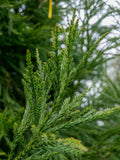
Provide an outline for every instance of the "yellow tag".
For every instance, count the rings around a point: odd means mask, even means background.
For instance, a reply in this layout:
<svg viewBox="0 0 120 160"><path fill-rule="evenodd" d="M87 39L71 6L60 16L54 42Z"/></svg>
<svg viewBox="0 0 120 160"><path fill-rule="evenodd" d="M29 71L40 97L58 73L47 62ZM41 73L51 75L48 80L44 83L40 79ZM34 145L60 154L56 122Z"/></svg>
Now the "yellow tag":
<svg viewBox="0 0 120 160"><path fill-rule="evenodd" d="M49 9L48 18L51 18L52 16L52 0L49 0Z"/></svg>

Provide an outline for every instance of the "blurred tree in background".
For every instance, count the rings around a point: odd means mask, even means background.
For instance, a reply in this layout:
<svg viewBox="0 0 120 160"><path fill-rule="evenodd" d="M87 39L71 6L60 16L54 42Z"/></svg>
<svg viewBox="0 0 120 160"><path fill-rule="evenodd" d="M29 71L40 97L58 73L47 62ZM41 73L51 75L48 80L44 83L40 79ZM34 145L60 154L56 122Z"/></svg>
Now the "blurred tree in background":
<svg viewBox="0 0 120 160"><path fill-rule="evenodd" d="M107 32L108 34L104 40L99 44L97 48L94 48L91 52L90 56L87 56L86 63L81 72L76 75L76 79L73 84L71 84L72 90L71 88L69 93L72 95L76 92L77 95L84 91L86 87L94 86L90 94L88 94L83 100L83 104L80 106L85 107L91 105L98 110L104 109L108 107L112 107L117 104L118 107L119 103L117 103L119 97L119 83L113 82L108 78L110 82L104 80L106 74L109 70L109 74L113 79L114 73L119 67L112 72L111 73L112 66L110 62L118 56L120 51L119 48L120 38L120 23L118 22L120 9L120 4L118 0L116 7L111 6L106 3L108 1L90 0L92 1L85 0L81 0L76 2L72 1L74 6L77 8L77 17L81 19L79 24L83 29L77 41L74 45L73 50L73 55L74 61L77 65L86 53L90 51L90 49L96 41L100 36ZM87 146L89 146L89 149L82 158L86 160L104 159L118 160L120 158L119 138L119 113L117 116L116 114L103 121L99 120L75 127L69 129L63 132L63 136L73 136L79 139L82 137L82 142ZM117 70L117 77L119 75ZM112 83L110 88L109 84ZM116 87L113 88L114 84ZM111 133L109 136L108 132Z"/></svg>

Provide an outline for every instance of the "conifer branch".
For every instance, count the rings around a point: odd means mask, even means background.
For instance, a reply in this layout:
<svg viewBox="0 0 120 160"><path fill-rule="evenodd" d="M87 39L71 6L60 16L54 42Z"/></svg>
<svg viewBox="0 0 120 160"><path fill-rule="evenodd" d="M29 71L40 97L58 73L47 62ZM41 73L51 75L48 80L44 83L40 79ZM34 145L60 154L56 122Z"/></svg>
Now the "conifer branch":
<svg viewBox="0 0 120 160"><path fill-rule="evenodd" d="M62 154L65 158L67 154L72 157L79 156L88 150L79 140L72 138L57 138L57 133L61 130L81 124L106 116L110 115L112 113L120 110L120 107L116 107L111 109L109 108L102 111L96 111L93 107L89 106L83 109L81 107L82 101L86 94L91 88L87 90L83 93L70 97L65 95L70 86L69 84L75 79L76 74L84 68L86 68L88 58L99 43L107 34L104 34L90 49L81 60L80 64L76 68L73 64L72 51L74 43L79 32L78 29L78 19L75 23L75 11L73 12L73 18L69 27L69 32L67 37L64 29L64 32L66 44L66 48L61 50L59 54L59 37L60 29L57 25L53 36L53 41L54 53L51 53L48 63L44 63L40 60L38 50L36 50L36 69L32 62L31 53L27 50L27 67L26 72L24 76L23 82L26 99L26 108L23 117L19 126L14 125L14 139L11 144L11 149L10 154L8 159L10 160L14 159L17 160L24 159L28 160L45 159L50 159L56 155L60 156ZM51 106L51 98L54 94L53 103ZM19 143L21 143L22 141L21 148L17 149ZM31 135L27 138L26 134ZM51 94L51 90L53 91L53 95ZM17 150L16 155L15 150Z"/></svg>

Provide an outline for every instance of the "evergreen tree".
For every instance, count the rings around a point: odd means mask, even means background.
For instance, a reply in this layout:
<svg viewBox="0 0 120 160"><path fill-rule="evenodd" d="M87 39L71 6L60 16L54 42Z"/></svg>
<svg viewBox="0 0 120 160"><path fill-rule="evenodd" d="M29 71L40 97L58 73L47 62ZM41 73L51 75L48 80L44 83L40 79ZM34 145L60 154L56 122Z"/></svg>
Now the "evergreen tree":
<svg viewBox="0 0 120 160"><path fill-rule="evenodd" d="M21 43L25 50L28 48L32 51L32 56L28 50L27 57L27 67L23 82L26 98L26 111L17 104L8 97L8 89L5 83L6 93L4 90L4 96L1 101L6 109L0 115L1 130L0 137L0 155L2 159L74 159L83 159L87 160L102 159L115 160L119 159L119 122L118 113L103 119L105 124L103 127L98 126L95 119L97 118L101 120L103 116L108 115L115 111L119 111L119 106L113 107L117 103L119 105L119 82L114 84L107 76L105 87L104 84L98 91L100 95L97 100L89 95L89 90L86 90L86 81L92 79L93 82L100 80L104 82L101 76L103 76L104 63L110 59L106 55L110 48L115 48L119 43L118 37L110 38L109 36L113 29L118 30L119 25L108 27L98 25L110 14L117 14L118 10L109 6L109 7L105 14L95 23L91 25L90 20L101 11L104 9L105 5L104 1L89 1L85 0L80 2L77 9L84 10L84 18L82 21L82 29L79 28L78 19L74 25L75 17L75 12L71 22L67 29L56 27L55 32L53 35L53 49L48 48L51 44L49 31L45 27L44 32L38 33L39 28L38 19L38 15L43 14L42 10L31 9L31 5L45 10L44 6L48 7L48 3L44 1L40 2L40 7L37 2L32 4L27 1L15 2L17 8L15 10L8 10L11 14L16 15L16 19L19 23L16 28L16 23L10 19L10 28L9 34L13 36L16 48L19 48L20 57L23 52L16 43ZM17 99L16 93L23 95L22 91L15 92L14 89L9 80L9 75L6 69L8 63L2 59L2 73L6 75L7 79L7 84L10 88L11 97L15 97L12 99ZM100 49L99 46L103 39L107 38L107 42L105 47ZM43 37L46 33L46 42L39 46L40 41L39 36ZM16 69L15 76L18 71L22 70L14 67L18 65L16 61L9 64ZM21 67L24 71L24 55L21 59ZM3 10L0 14L4 13L6 7L5 3L1 5ZM63 41L59 41L60 35L64 35ZM61 49L59 44L65 44L65 48ZM20 36L18 33L23 29L24 34ZM16 41L17 34L18 34L21 41ZM46 51L42 45L49 46ZM2 56L7 55L8 51L7 49ZM4 39L3 33L8 33L0 31L3 39ZM12 2L10 0L10 7L13 9ZM50 49L51 51L47 57L46 54ZM34 53L34 48L38 48L35 54ZM36 65L34 55L36 56L37 63ZM9 36L7 41L4 43L10 42ZM48 19L48 24L53 21ZM76 95L76 90L81 95ZM40 23L44 25L44 20ZM76 80L78 85L74 85ZM17 114L12 113L17 110ZM25 4L26 8L25 10L23 4ZM107 109L108 106L113 109ZM4 51L4 47L0 52ZM38 50L40 51L40 55L38 54ZM22 97L18 98L22 101ZM11 107L11 111L7 109ZM48 10L45 14L48 15ZM9 21L5 20L7 24ZM9 72L13 71L11 68ZM98 110L103 109L102 112ZM113 126L111 129L111 122ZM57 0L55 3L59 3ZM20 26L24 26L24 29ZM32 27L34 24L34 30ZM100 91L102 87L104 89ZM8 2L7 7L9 6ZM22 118L23 111L24 113Z"/></svg>
<svg viewBox="0 0 120 160"><path fill-rule="evenodd" d="M101 150L96 154L100 155L100 157L99 159L103 158L111 160L119 160L120 156L120 154L119 135L120 129L119 131L120 114L119 113L115 114L114 114L108 118L104 119L103 124L104 122L104 126L98 131L100 132L95 135L100 137L96 144L97 148L101 148ZM119 70L115 69L117 68L119 68L119 63L118 63L114 65L115 70L113 74L111 70L111 72L112 78L108 77L108 75L104 75L104 77L102 80L101 87L100 85L100 90L98 90L99 95L97 99L93 99L93 105L97 107L99 109L104 109L107 107L111 108L113 107L120 106L120 102L119 97L120 99L120 92L119 94L120 88L120 83ZM93 150L95 149L94 147ZM118 57L117 59L119 59Z"/></svg>
<svg viewBox="0 0 120 160"><path fill-rule="evenodd" d="M0 42L1 40L0 47L0 86L1 90L0 95L0 110L7 108L11 109L12 108L15 112L19 110L24 104L24 97L23 90L21 82L22 75L24 71L25 67L25 58L26 50L29 49L32 51L32 55L34 55L35 49L38 48L42 60L47 61L48 55L48 51L51 50L51 31L54 28L55 24L60 22L63 18L63 14L61 10L63 6L59 5L59 1L55 0L53 4L53 12L51 20L48 17L49 1L39 0L22 0L18 1L14 0L6 0L4 1L0 1ZM69 1L70 0L64 0Z"/></svg>
<svg viewBox="0 0 120 160"><path fill-rule="evenodd" d="M41 62L39 55L38 50L36 50L36 66L32 65L31 55L28 49L27 54L27 67L26 72L23 79L24 89L26 97L26 108L23 116L21 119L20 115L10 117L10 111L8 115L6 110L0 114L1 129L2 131L0 135L1 141L5 145L2 145L0 154L1 158L10 160L13 159L17 160L22 159L30 159L34 160L43 159L81 159L82 154L88 150L82 143L79 139L71 138L67 137L65 138L58 132L79 124L83 124L88 121L91 121L97 118L100 118L120 109L120 107L116 107L111 109L107 109L103 111L96 111L94 108L88 107L84 109L81 109L81 102L88 90L84 93L79 95L74 95L73 97L67 96L66 98L66 94L70 85L78 71L78 70L82 70L87 56L91 53L90 52L85 55L82 59L80 64L76 67L73 62L72 54L69 50L73 47L73 43L79 33L77 29L78 23L78 19L74 24L74 19L75 15L73 13L73 18L69 27L69 32L68 37L66 33L65 34L66 48L59 51L59 31L60 29L57 25L53 36L53 41L54 53L51 53L47 63ZM51 102L51 89L54 90L54 98L53 102ZM104 35L95 43L93 47L96 47L100 41L105 35ZM92 50L93 48L89 49Z"/></svg>
<svg viewBox="0 0 120 160"><path fill-rule="evenodd" d="M90 56L87 57L85 65L82 70L82 71L78 73L70 91L70 95L74 93L73 91L77 91L77 95L84 91L89 82L94 85L92 92L94 93L91 97L89 93L83 100L82 103L82 107L86 107L90 105L94 106L98 110L109 107L114 107L114 104L110 101L116 101L116 99L113 99L113 94L111 94L111 89L110 91L108 86L107 89L110 92L105 96L104 90L102 90L102 86L99 83L101 82L104 87L104 80L103 82L104 76L105 68L108 61L115 58L115 54L111 54L111 49L116 49L119 45L119 35L118 37L120 27L118 22L119 8L112 7L108 5L103 1L99 1L95 0L91 1L85 0L81 1L77 5L73 2L77 9L78 18L80 18L80 23L83 28L79 37L76 43L74 43L73 52L73 56L75 64L79 64L85 54L90 51L90 49L98 38L100 36L107 32L108 33L104 40L98 46L98 47L91 51ZM114 160L115 158L119 160L119 142L117 138L118 134L117 125L115 128L114 124L119 123L115 121L111 129L111 118L117 115L113 115L105 121L99 121L106 124L102 127L98 125L98 121L89 122L81 126L81 125L70 128L60 133L64 136L70 136L74 135L75 138L81 139L84 144L89 148L82 158L83 159L88 160L100 159L100 160L104 158ZM108 26L104 24L107 17L112 16L117 23L113 25ZM98 95L102 95L101 100L101 104L98 105L100 99L97 99ZM112 100L104 100L102 99L107 96ZM112 143L115 139L115 142L117 147L114 147ZM112 132L113 133L109 136L108 132ZM117 31L117 36L116 34L112 31ZM108 137L108 140L103 137ZM95 87L99 85L99 88ZM107 67L111 67L107 65ZM116 132L113 130L117 130Z"/></svg>

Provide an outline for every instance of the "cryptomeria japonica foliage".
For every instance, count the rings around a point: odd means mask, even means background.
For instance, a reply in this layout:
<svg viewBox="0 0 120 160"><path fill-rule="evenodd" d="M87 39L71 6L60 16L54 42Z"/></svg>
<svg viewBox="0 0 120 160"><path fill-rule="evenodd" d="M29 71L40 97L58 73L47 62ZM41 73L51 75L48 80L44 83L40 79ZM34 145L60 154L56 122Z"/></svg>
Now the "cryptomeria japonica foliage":
<svg viewBox="0 0 120 160"><path fill-rule="evenodd" d="M69 92L70 88L74 82L78 73L80 74L85 68L87 66L85 64L87 60L91 55L92 51L96 48L99 43L106 35L106 33L100 38L96 42L90 49L83 57L78 65L76 66L73 61L72 52L74 44L81 32L81 30L78 30L78 21L80 20L75 20L75 10L72 19L69 25L69 30L67 33L64 28L56 25L55 30L53 34L53 44L54 52L49 53L49 58L47 62L43 62L40 58L38 50L36 50L35 56L32 60L31 54L29 50L27 52L27 65L26 72L22 81L24 86L24 90L26 98L26 105L23 116L21 116L21 113L16 115L16 116L6 110L0 114L1 130L0 137L1 141L4 145L1 148L0 155L2 159L14 160L22 160L20 159L29 160L39 160L62 159L81 159L81 157L84 153L88 152L88 148L82 143L82 139L73 138L74 134L70 137L64 137L61 131L64 132L64 130L72 130L72 127L85 124L87 122L95 120L93 119L101 118L110 114L113 112L120 110L119 106L112 108L108 108L102 111L98 111L91 106L81 108L82 101L87 92L91 90L89 89L79 95L73 94L70 97ZM64 39L66 47L60 50L59 45L60 41L59 38L60 32L64 32Z"/></svg>

